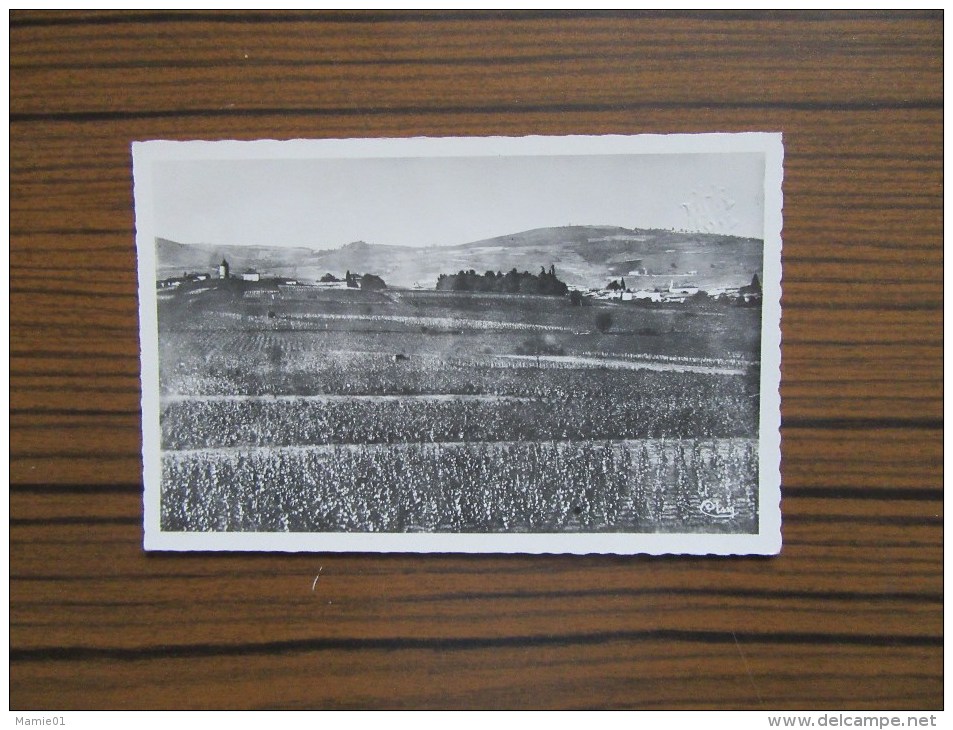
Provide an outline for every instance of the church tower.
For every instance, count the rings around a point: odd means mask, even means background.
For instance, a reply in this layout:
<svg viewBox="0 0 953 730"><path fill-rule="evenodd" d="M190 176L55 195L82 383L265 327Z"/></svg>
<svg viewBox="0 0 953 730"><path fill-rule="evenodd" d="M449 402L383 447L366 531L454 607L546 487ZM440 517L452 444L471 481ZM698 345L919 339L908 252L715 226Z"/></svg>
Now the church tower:
<svg viewBox="0 0 953 730"><path fill-rule="evenodd" d="M229 279L229 264L224 258L219 266L219 279Z"/></svg>

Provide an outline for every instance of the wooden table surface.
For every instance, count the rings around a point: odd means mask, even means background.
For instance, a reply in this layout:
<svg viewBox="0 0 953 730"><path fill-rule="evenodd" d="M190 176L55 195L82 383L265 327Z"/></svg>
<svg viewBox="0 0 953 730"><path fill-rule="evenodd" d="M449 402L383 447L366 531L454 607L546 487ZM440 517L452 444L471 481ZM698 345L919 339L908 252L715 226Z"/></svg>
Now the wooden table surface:
<svg viewBox="0 0 953 730"><path fill-rule="evenodd" d="M385 13L13 13L10 31L10 473L10 688L12 709L131 708L567 708L936 709L942 707L942 13ZM782 131L785 144L782 411L784 549L777 558L259 554L145 554L142 549L137 285L130 147L132 140L699 132Z"/></svg>

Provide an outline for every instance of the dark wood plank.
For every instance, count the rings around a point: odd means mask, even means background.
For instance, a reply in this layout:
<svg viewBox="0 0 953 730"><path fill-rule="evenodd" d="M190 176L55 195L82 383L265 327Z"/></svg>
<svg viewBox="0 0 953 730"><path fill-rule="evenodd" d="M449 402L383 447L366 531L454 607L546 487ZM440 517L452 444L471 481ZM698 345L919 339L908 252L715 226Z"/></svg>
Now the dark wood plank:
<svg viewBox="0 0 953 730"><path fill-rule="evenodd" d="M11 708L99 708L794 708L935 709L942 706L942 124L942 12L781 12L153 13L12 11L10 28ZM141 483L137 303L130 144L133 140L741 131L782 131L785 136L782 433L785 550L773 559L445 556L148 554L141 550Z"/></svg>

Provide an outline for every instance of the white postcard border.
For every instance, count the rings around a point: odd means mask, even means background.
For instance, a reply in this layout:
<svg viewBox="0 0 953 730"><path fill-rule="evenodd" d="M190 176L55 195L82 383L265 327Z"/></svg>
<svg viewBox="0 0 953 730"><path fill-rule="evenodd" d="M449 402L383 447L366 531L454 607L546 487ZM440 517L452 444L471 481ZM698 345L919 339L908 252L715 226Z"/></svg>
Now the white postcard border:
<svg viewBox="0 0 953 730"><path fill-rule="evenodd" d="M507 137L221 141L149 141L132 143L138 269L142 397L144 549L164 551L241 551L427 553L506 553L770 555L781 552L780 431L781 259L783 147L780 133L728 133L619 136ZM160 426L158 344L153 164L170 160L285 159L538 155L734 153L756 152L765 153L763 290L759 454L759 530L757 534L638 533L383 533L163 532L160 528L161 432Z"/></svg>

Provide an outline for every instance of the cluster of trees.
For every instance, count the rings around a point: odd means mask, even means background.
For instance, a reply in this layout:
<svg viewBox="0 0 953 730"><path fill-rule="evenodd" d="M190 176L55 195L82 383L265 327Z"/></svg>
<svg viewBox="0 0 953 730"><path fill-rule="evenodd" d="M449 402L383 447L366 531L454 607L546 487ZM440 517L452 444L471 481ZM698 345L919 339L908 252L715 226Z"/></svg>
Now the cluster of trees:
<svg viewBox="0 0 953 730"><path fill-rule="evenodd" d="M473 270L461 271L454 275L440 274L435 289L445 291L462 291L563 296L569 291L567 285L556 276L554 266L551 266L548 272L543 266L538 276L527 272L518 272L515 267L505 274L488 270L482 276Z"/></svg>
<svg viewBox="0 0 953 730"><path fill-rule="evenodd" d="M382 278L376 275L370 274L363 274L358 281L360 288L363 290L381 290L386 288L386 284Z"/></svg>
<svg viewBox="0 0 953 730"><path fill-rule="evenodd" d="M624 277L620 280L614 280L609 283L606 288L613 291L626 291L627 289L625 282Z"/></svg>
<svg viewBox="0 0 953 730"><path fill-rule="evenodd" d="M762 289L760 280L757 274L754 274L751 283L745 287L741 287L739 291L740 295L749 295L762 296Z"/></svg>
<svg viewBox="0 0 953 730"><path fill-rule="evenodd" d="M386 288L386 284L382 278L376 275L370 274L364 274L359 277L348 270L344 280L348 288L359 288L363 290L380 290ZM320 278L320 282L325 283L340 282L341 280L329 272Z"/></svg>

